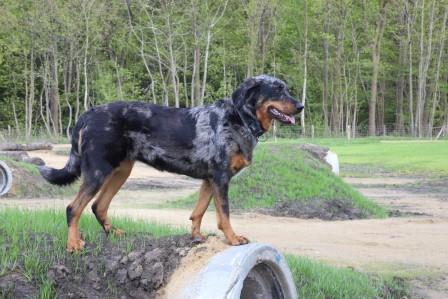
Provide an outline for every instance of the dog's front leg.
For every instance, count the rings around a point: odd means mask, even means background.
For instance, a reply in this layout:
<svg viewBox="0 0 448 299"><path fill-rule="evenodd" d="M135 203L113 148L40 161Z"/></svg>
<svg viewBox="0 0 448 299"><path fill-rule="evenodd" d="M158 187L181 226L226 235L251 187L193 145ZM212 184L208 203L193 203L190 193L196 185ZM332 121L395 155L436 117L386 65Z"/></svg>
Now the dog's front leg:
<svg viewBox="0 0 448 299"><path fill-rule="evenodd" d="M230 223L229 214L229 203L228 196L229 182L229 178L221 176L213 179L214 201L216 211L218 228L223 231L226 238L230 245L241 245L249 243L249 241L245 236L236 235Z"/></svg>

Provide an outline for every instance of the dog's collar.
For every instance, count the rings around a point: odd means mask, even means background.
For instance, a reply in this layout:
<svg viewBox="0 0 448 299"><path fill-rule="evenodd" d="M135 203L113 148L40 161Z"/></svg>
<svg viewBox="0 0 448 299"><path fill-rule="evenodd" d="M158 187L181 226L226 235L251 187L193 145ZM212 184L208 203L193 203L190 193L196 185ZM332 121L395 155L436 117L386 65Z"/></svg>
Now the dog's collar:
<svg viewBox="0 0 448 299"><path fill-rule="evenodd" d="M248 128L251 133L256 139L258 142L258 138L265 133L264 129L261 126L257 120L255 116L250 113L250 117L247 116L248 112L242 113L240 113L237 108L235 110L237 114L240 118L243 124L246 128Z"/></svg>

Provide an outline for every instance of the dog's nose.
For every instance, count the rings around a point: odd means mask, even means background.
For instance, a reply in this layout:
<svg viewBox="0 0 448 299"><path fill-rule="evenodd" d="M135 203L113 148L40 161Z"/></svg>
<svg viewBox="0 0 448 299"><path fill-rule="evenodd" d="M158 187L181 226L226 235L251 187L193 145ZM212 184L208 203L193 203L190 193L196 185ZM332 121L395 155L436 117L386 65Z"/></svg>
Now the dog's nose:
<svg viewBox="0 0 448 299"><path fill-rule="evenodd" d="M299 102L297 102L295 106L296 106L297 111L300 112L303 110L304 106L304 105Z"/></svg>

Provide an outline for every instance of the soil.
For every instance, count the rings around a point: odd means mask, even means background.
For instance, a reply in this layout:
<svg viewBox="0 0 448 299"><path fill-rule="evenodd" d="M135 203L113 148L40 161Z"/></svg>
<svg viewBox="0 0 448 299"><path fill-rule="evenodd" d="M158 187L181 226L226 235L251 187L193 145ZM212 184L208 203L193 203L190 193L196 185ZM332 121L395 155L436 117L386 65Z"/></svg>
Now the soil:
<svg viewBox="0 0 448 299"><path fill-rule="evenodd" d="M175 271L164 288L159 291L160 299L180 298L181 292L209 261L214 255L229 247L230 247L223 239L213 235L208 237L205 243L201 244L189 251L187 255L182 259L180 264Z"/></svg>
<svg viewBox="0 0 448 299"><path fill-rule="evenodd" d="M0 298L37 298L38 290L33 283L29 282L24 276L19 273L12 272L4 275L0 277Z"/></svg>
<svg viewBox="0 0 448 299"><path fill-rule="evenodd" d="M57 298L155 298L159 289L163 287L180 262L182 257L186 256L195 245L189 235L166 237L156 239L147 235L132 235L126 238L113 242L106 238L101 233L96 244L86 244L86 248L81 255L66 255L64 260L50 266L47 276L56 290ZM23 265L20 260L14 272L0 277L0 296L8 298L36 298L38 293L35 280L27 280L22 274ZM53 245L52 238L46 237L49 248ZM130 251L126 248L134 248Z"/></svg>
<svg viewBox="0 0 448 299"><path fill-rule="evenodd" d="M336 199L331 201L323 200L317 198L309 202L287 201L278 202L273 208L267 208L257 209L256 212L273 216L292 217L307 219L338 220L348 220L364 218L361 210L353 207L352 203L343 199Z"/></svg>

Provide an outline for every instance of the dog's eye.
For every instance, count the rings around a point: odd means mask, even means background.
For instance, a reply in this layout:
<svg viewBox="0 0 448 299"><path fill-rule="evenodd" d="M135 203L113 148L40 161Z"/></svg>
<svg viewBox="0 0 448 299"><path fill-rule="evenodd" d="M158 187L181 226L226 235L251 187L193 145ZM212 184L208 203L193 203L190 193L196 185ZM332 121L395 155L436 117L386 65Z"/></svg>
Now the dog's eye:
<svg viewBox="0 0 448 299"><path fill-rule="evenodd" d="M284 84L279 84L278 86L278 90L283 91L285 87Z"/></svg>

